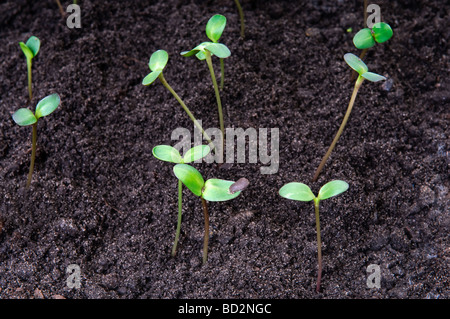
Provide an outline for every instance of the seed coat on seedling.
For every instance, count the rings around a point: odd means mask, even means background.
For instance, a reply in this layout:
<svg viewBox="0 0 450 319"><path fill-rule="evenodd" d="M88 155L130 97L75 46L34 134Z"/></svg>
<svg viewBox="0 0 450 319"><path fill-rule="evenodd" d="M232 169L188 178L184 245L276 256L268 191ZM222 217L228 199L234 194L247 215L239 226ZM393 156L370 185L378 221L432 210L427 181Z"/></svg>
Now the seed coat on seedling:
<svg viewBox="0 0 450 319"><path fill-rule="evenodd" d="M160 160L176 164L181 164L194 162L206 156L210 151L210 147L206 145L199 145L192 148L187 151L182 158L178 150L171 146L167 145L158 145L153 148L152 153L154 157ZM176 233L174 243L172 249L172 256L176 256L177 247L179 239L181 227L182 217L182 184L181 180L178 180L178 217Z"/></svg>
<svg viewBox="0 0 450 319"><path fill-rule="evenodd" d="M201 198L204 213L205 227L203 251L203 263L205 264L207 260L209 235L209 217L207 201L216 202L228 201L237 197L242 191L237 191L233 193L230 193L230 187L236 182L219 179L209 179L205 181L200 172L192 166L185 164L176 164L173 169L175 176L195 195Z"/></svg>

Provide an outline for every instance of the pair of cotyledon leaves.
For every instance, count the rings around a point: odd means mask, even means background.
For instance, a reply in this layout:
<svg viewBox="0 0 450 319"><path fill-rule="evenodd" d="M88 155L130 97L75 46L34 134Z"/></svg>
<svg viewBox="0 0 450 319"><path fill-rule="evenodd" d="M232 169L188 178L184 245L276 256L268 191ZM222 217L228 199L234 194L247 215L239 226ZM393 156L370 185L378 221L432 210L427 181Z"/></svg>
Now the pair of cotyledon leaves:
<svg viewBox="0 0 450 319"><path fill-rule="evenodd" d="M39 118L46 116L50 114L59 106L60 102L60 98L58 94L53 94L46 97L39 101L37 105L34 113L30 110L26 108L21 108L12 115L13 119L18 125L22 126L26 126L34 124L37 122Z"/></svg>
<svg viewBox="0 0 450 319"><path fill-rule="evenodd" d="M151 55L149 63L149 67L152 72L145 77L142 82L143 85L149 85L153 83L158 77L160 75L167 64L169 58L168 53L164 50L157 50ZM186 57L194 55L200 52L209 51L220 58L225 58L230 56L231 54L229 50L225 45L219 43L205 42L196 47L190 51L187 51L180 53Z"/></svg>
<svg viewBox="0 0 450 319"><path fill-rule="evenodd" d="M317 198L311 190L306 184L295 182L289 183L283 186L279 191L280 196L289 199L293 200L302 201L323 200L331 197L336 196L346 191L349 187L348 183L340 180L334 180L327 183L320 188Z"/></svg>
<svg viewBox="0 0 450 319"><path fill-rule="evenodd" d="M153 150L153 155L158 159L176 164L173 169L175 175L193 194L202 198L208 201L215 201L213 202L225 201L233 199L239 195L240 191L234 192L230 192L230 187L236 182L219 179L209 179L206 182L198 170L191 166L186 164L202 158L210 152L209 146L205 145L196 146L187 151L183 158L180 154L179 151L172 147L167 145L158 145Z"/></svg>
<svg viewBox="0 0 450 319"><path fill-rule="evenodd" d="M213 54L220 58L228 58L231 54L230 50L223 44L217 42L222 34L226 24L226 18L221 15L215 15L207 22L206 33L211 42L204 42L189 51L181 52L181 55L188 57L194 55L201 60L205 59L205 50L207 50ZM147 75L143 80L142 85L149 85L155 81L162 72L167 64L169 56L165 50L157 50L150 56L149 67L152 72Z"/></svg>
<svg viewBox="0 0 450 319"><path fill-rule="evenodd" d="M187 151L183 157L180 154L178 150L171 146L167 145L159 145L153 148L152 152L155 157L160 160L177 164L184 164L193 162L202 158L209 154L211 148L207 145L199 145L192 148Z"/></svg>
<svg viewBox="0 0 450 319"><path fill-rule="evenodd" d="M393 30L388 24L383 22L373 24L372 29L368 28L365 28L357 32L354 37L353 40L354 45L359 49L366 49L372 47L377 43L381 43L385 42L391 38L393 34Z"/></svg>
<svg viewBox="0 0 450 319"><path fill-rule="evenodd" d="M205 50L207 50L212 54L220 58L225 58L230 57L231 53L227 46L223 44L218 42L221 36L226 25L226 17L219 14L217 14L210 18L206 26L206 36L213 42L204 42L192 49L193 50L181 52L181 55L188 57L195 55L198 59L202 60L206 59Z"/></svg>
<svg viewBox="0 0 450 319"><path fill-rule="evenodd" d="M366 79L373 82L377 82L381 80L385 80L386 78L385 77L372 72L368 72L368 68L366 64L358 57L352 53L348 53L344 55L344 59L349 66L354 70L361 76Z"/></svg>
<svg viewBox="0 0 450 319"><path fill-rule="evenodd" d="M226 25L226 17L222 15L218 14L216 14L210 18L206 26L206 34L209 39L214 43L218 43L219 40L222 35L223 32ZM200 60L202 60L206 59L206 57L203 51L198 51L200 52L196 53L196 57ZM226 53L226 50L230 51L225 47L224 49L224 53Z"/></svg>
<svg viewBox="0 0 450 319"><path fill-rule="evenodd" d="M26 43L22 42L18 42L21 48L27 59L27 60L31 60L33 58L38 54L40 47L40 41L37 37L33 36L31 36L27 41Z"/></svg>

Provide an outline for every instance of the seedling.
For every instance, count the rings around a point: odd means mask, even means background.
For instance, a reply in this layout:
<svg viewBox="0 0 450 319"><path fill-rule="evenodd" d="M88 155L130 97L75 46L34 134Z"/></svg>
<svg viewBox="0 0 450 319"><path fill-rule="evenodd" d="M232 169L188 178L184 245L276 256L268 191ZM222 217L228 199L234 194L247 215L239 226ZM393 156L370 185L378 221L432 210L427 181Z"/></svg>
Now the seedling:
<svg viewBox="0 0 450 319"><path fill-rule="evenodd" d="M226 17L219 14L217 14L211 17L206 26L206 35L213 43L217 43L221 36L226 25ZM221 79L220 88L222 91L224 84L224 59L220 57L221 75ZM196 57L200 60L205 60L206 58L205 54L201 51L196 54Z"/></svg>
<svg viewBox="0 0 450 319"><path fill-rule="evenodd" d="M393 34L393 30L388 24L383 22L378 22L380 23L375 23L372 27L372 29L368 28L364 28L357 32L353 38L353 42L356 48L363 50L360 55L360 59L364 58L369 48L373 47L377 43L383 43L387 41L391 38ZM352 76L352 81L356 75L356 71L353 71Z"/></svg>
<svg viewBox="0 0 450 319"><path fill-rule="evenodd" d="M281 196L288 199L299 201L314 201L316 225L318 253L318 272L316 288L316 292L320 292L320 287L322 271L322 264L321 241L320 226L319 203L320 201L340 194L346 191L349 186L345 181L335 180L324 184L320 189L317 197L313 194L310 188L305 184L296 182L292 182L285 185L279 190L280 197Z"/></svg>
<svg viewBox="0 0 450 319"><path fill-rule="evenodd" d="M167 145L160 145L153 148L153 156L160 160L176 164L189 163L193 162L206 156L210 151L210 147L205 145L199 145L194 147L187 151L183 158L179 152L179 151L172 147ZM181 180L178 180L178 219L175 238L174 243L172 250L172 256L176 256L177 246L178 242L181 228L182 216L182 184Z"/></svg>
<svg viewBox="0 0 450 319"><path fill-rule="evenodd" d="M245 178L236 182L219 179L210 179L205 182L201 174L192 166L185 164L176 164L173 169L176 176L193 194L201 198L203 209L205 223L205 227L203 251L203 263L207 263L209 234L209 217L207 201L218 202L227 201L236 198L248 184Z"/></svg>
<svg viewBox="0 0 450 319"><path fill-rule="evenodd" d="M40 117L44 117L50 114L59 106L60 102L60 98L58 94L53 94L46 97L39 101L37 105L34 113L26 108L21 108L15 112L12 116L13 120L20 126L27 126L32 125L32 151L30 167L26 187L28 188L31 183L36 153L37 135L37 123Z"/></svg>
<svg viewBox="0 0 450 319"><path fill-rule="evenodd" d="M163 70L167 64L169 58L168 53L164 50L157 50L151 55L149 63L149 67L151 71L143 80L142 83L145 87L151 84L158 78L165 87L169 90L185 111L196 127L201 130L203 135L210 145L214 148L213 143L208 135L204 130L200 124L193 115L186 105L179 96L167 82L163 75Z"/></svg>
<svg viewBox="0 0 450 319"><path fill-rule="evenodd" d="M200 52L204 55L210 72L215 92L218 109L219 120L222 137L222 145L221 150L223 154L224 136L225 138L224 129L224 125L222 107L219 91L212 63L211 54L215 55L219 58L223 59L229 57L231 54L230 50L223 44L219 43L209 42L204 42L192 49L193 50L181 52L181 55L188 57L196 55ZM220 154L222 159L222 154Z"/></svg>
<svg viewBox="0 0 450 319"><path fill-rule="evenodd" d="M32 92L32 59L38 54L40 47L40 41L37 37L33 36L31 36L27 41L26 43L20 42L19 43L20 46L26 58L27 63L28 83L28 88L30 103L32 100L33 95Z"/></svg>
<svg viewBox="0 0 450 319"><path fill-rule="evenodd" d="M366 79L372 82L377 82L381 80L385 80L385 77L372 72L368 72L368 68L366 64L359 58L353 54L349 53L344 55L345 62L354 70L359 74L355 84L353 92L345 115L341 125L334 139L327 152L323 158L313 177L313 181L316 181L327 160L334 148L342 133L347 122L353 107L358 91L362 84L365 78Z"/></svg>

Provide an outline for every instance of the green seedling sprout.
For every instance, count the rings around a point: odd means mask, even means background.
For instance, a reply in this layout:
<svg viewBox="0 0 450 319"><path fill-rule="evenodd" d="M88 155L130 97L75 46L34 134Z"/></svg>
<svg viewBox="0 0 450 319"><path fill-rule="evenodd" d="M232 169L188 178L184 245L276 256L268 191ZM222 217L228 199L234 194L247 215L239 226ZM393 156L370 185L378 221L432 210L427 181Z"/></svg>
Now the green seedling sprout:
<svg viewBox="0 0 450 319"><path fill-rule="evenodd" d="M29 100L32 101L33 94L32 93L32 59L38 54L40 47L40 41L37 37L33 36L31 36L27 41L26 43L22 42L18 42L26 58L27 63L28 83Z"/></svg>
<svg viewBox="0 0 450 319"><path fill-rule="evenodd" d="M368 28L364 28L357 32L353 38L353 42L355 46L359 49L367 49L373 47L377 43L383 43L387 41L391 38L393 34L393 30L388 24L383 22L380 22L373 25L372 29Z"/></svg>
<svg viewBox="0 0 450 319"><path fill-rule="evenodd" d="M222 107L219 91L212 63L211 55L214 55L221 59L228 58L231 54L230 50L224 44L211 42L204 42L192 49L193 50L181 52L181 55L188 57L196 55L200 52L204 55L210 72L215 92L218 109L219 120L222 137L221 158L223 157L224 142L225 134Z"/></svg>
<svg viewBox="0 0 450 319"><path fill-rule="evenodd" d="M309 202L307 201L314 201L316 225L318 256L318 272L316 288L316 292L320 292L320 287L322 271L322 264L321 241L320 226L319 203L320 201L340 194L346 191L349 186L345 181L335 180L327 183L320 188L317 198L312 192L310 188L305 184L296 182L292 182L285 185L279 190L280 196L292 200Z"/></svg>
<svg viewBox="0 0 450 319"><path fill-rule="evenodd" d="M360 59L364 58L369 48L373 47L377 43L383 43L387 41L391 38L393 34L393 30L387 23L383 22L379 22L374 24L371 29L369 28L364 28L357 32L353 38L353 42L356 48L363 50L360 55ZM353 71L352 76L352 81L356 75L356 71Z"/></svg>
<svg viewBox="0 0 450 319"><path fill-rule="evenodd" d="M203 209L205 223L205 227L203 251L203 264L207 263L209 234L209 217L207 201L218 202L227 201L236 198L244 188L248 186L248 181L245 179L241 179L237 182L230 181L219 179L210 179L205 182L204 179L198 170L191 166L186 164L176 164L173 169L175 176L195 195L201 198Z"/></svg>
<svg viewBox="0 0 450 319"><path fill-rule="evenodd" d="M217 14L211 17L206 26L206 35L213 43L217 43L221 36L226 25L226 17L219 14ZM221 79L220 88L222 91L224 84L224 59L220 58L221 75ZM205 54L200 50L195 56L200 60L205 60L206 58Z"/></svg>
<svg viewBox="0 0 450 319"><path fill-rule="evenodd" d="M327 152L323 158L313 177L313 181L316 181L326 162L334 148L342 133L347 122L353 107L358 91L362 84L365 78L366 79L372 82L376 82L387 79L385 77L372 72L368 72L368 68L366 64L359 58L353 54L349 53L344 55L345 61L349 66L359 74L355 84L353 92L345 115L341 125L334 139Z"/></svg>
<svg viewBox="0 0 450 319"><path fill-rule="evenodd" d="M31 183L36 153L37 139L37 123L40 117L44 117L50 114L59 106L60 102L60 98L58 94L53 94L46 97L39 101L37 105L34 113L26 108L21 108L15 112L12 116L13 120L20 126L27 126L32 125L32 151L30 167L26 187L28 188Z"/></svg>
<svg viewBox="0 0 450 319"><path fill-rule="evenodd" d="M179 164L190 163L200 159L206 156L210 151L210 147L205 145L199 145L194 147L187 151L185 155L181 157L180 152L171 146L165 145L160 145L153 148L153 156L162 161L170 162L175 164ZM176 234L172 251L172 256L176 256L177 246L179 239L181 227L182 217L182 184L181 180L178 180L178 219L177 223Z"/></svg>
<svg viewBox="0 0 450 319"><path fill-rule="evenodd" d="M240 34L242 39L244 39L245 35L245 23L243 10L241 5L239 1L240 0L234 0L238 10L240 19Z"/></svg>
<svg viewBox="0 0 450 319"><path fill-rule="evenodd" d="M196 119L183 101L179 96L167 82L163 75L163 70L166 66L169 58L168 53L164 50L156 50L151 56L149 62L149 67L151 71L143 80L142 83L145 87L151 84L158 78L161 82L169 91L175 98L179 103L197 128L201 131L203 135L210 145L214 148L214 145L210 138Z"/></svg>

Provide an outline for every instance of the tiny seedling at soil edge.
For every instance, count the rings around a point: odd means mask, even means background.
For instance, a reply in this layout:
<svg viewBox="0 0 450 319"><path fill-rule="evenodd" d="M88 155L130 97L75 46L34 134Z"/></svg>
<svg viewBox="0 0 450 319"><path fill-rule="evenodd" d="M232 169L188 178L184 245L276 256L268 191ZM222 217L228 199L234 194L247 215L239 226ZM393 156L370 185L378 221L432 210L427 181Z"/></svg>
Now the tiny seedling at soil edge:
<svg viewBox="0 0 450 319"><path fill-rule="evenodd" d="M214 55L221 59L228 58L231 54L230 50L225 45L221 43L208 42L204 42L192 49L193 50L181 52L181 55L188 57L196 55L200 52L204 55L210 72L215 92L218 109L219 120L220 128L222 135L222 144L220 158L223 158L224 140L225 137L223 116L221 98L220 99L219 88L216 79L212 63L211 55Z"/></svg>
<svg viewBox="0 0 450 319"><path fill-rule="evenodd" d="M320 226L319 203L320 201L340 194L346 191L349 186L345 181L335 180L327 183L320 188L317 198L312 192L310 188L305 184L296 182L292 182L285 185L279 190L280 197L281 196L288 199L299 201L314 201L316 225L318 253L318 272L316 288L316 292L320 292L320 288L322 269L321 237L320 230Z"/></svg>
<svg viewBox="0 0 450 319"><path fill-rule="evenodd" d="M209 235L209 217L207 201L220 202L230 200L236 198L240 194L242 190L248 186L248 180L242 179L236 182L219 179L210 179L205 182L200 172L190 165L184 164L176 164L173 169L176 176L193 194L201 198L204 213L205 227L203 251L203 263L205 264L207 260Z"/></svg>
<svg viewBox="0 0 450 319"><path fill-rule="evenodd" d="M153 148L152 152L154 157L160 160L177 164L190 163L202 158L206 156L210 151L210 147L205 145L199 145L194 147L187 151L183 158L181 156L178 150L171 146L167 145L160 145ZM172 251L172 256L175 256L181 228L182 214L182 184L181 180L178 180L178 220L177 225L176 234Z"/></svg>
<svg viewBox="0 0 450 319"><path fill-rule="evenodd" d="M354 70L359 74L355 84L353 92L345 115L341 125L334 139L327 152L323 158L313 177L313 181L316 181L327 160L334 148L338 140L342 133L347 122L353 107L358 91L362 84L365 78L366 79L372 82L377 82L381 80L385 80L385 77L372 72L368 72L368 68L364 62L359 58L353 54L348 53L344 55L345 62Z"/></svg>
<svg viewBox="0 0 450 319"><path fill-rule="evenodd" d="M210 138L196 119L183 101L179 96L167 82L163 75L163 70L167 64L169 58L168 53L164 50L156 50L151 56L149 62L149 67L151 71L143 80L142 83L145 87L151 84L158 78L165 87L169 90L185 111L198 129L200 129L203 135L213 149L214 145Z"/></svg>
<svg viewBox="0 0 450 319"><path fill-rule="evenodd" d="M221 36L226 25L226 17L219 14L217 14L210 18L206 26L206 35L213 43L217 43ZM220 88L222 91L224 84L224 59L220 57L221 77ZM200 60L205 60L206 58L205 54L200 50L195 56Z"/></svg>
<svg viewBox="0 0 450 319"><path fill-rule="evenodd" d="M50 114L59 106L60 102L60 98L58 94L53 94L46 97L39 101L36 107L35 113L26 108L21 108L15 112L12 116L13 120L20 126L27 126L32 125L32 151L30 167L26 186L27 188L30 186L33 172L36 152L37 136L37 123L39 118L44 117Z"/></svg>
<svg viewBox="0 0 450 319"><path fill-rule="evenodd" d="M29 100L32 101L33 94L32 93L32 59L38 54L40 47L40 41L37 37L33 36L31 36L27 41L26 43L20 42L19 43L20 46L26 58L27 63L28 83Z"/></svg>

